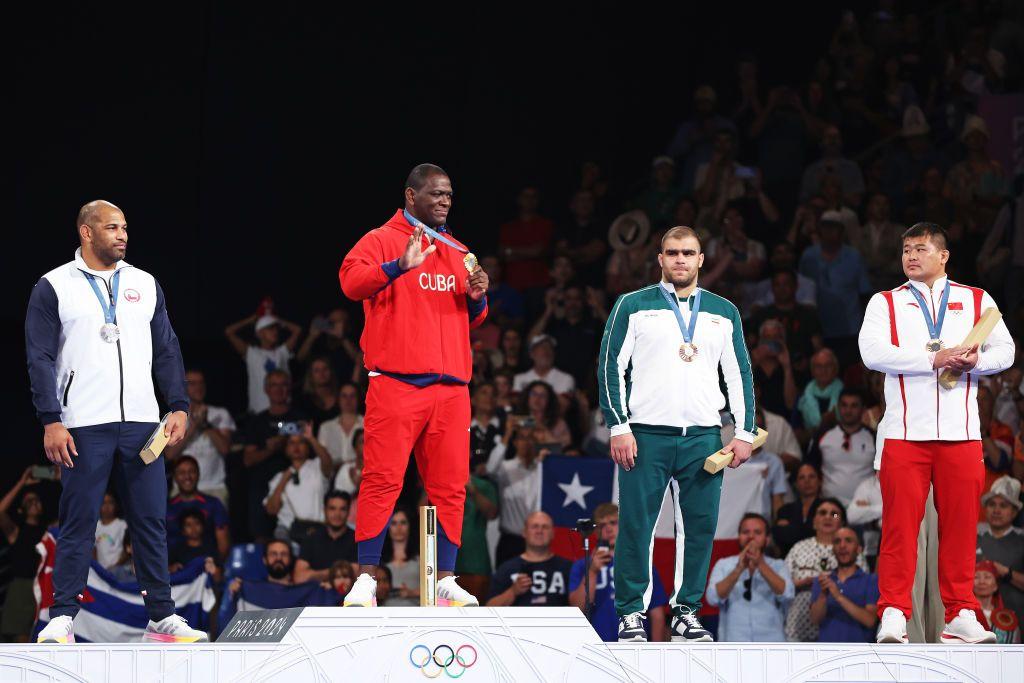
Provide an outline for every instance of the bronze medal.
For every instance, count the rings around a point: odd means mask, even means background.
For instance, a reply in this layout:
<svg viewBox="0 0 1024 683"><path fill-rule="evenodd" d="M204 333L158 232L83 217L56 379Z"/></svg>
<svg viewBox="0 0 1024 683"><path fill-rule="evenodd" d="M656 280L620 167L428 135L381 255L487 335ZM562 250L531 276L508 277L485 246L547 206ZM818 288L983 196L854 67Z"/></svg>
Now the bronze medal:
<svg viewBox="0 0 1024 683"><path fill-rule="evenodd" d="M939 339L930 339L926 344L926 350L930 353L935 353L941 350L944 346L943 342Z"/></svg>
<svg viewBox="0 0 1024 683"><path fill-rule="evenodd" d="M695 344L683 342L679 349L680 358L685 362L692 362L698 354L698 349Z"/></svg>

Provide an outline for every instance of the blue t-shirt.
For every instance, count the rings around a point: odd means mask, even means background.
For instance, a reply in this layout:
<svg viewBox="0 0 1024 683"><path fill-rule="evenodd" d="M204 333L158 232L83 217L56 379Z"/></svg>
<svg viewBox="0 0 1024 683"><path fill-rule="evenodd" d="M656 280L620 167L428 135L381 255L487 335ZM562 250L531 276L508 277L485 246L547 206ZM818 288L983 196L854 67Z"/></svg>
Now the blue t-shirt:
<svg viewBox="0 0 1024 683"><path fill-rule="evenodd" d="M596 581L593 609L591 621L593 627L604 642L617 642L619 619L615 609L614 560L601 569ZM652 595L649 607L653 608L668 604L668 599L657 571L653 569L653 584ZM570 574L569 589L570 593L584 582L584 559L579 559L573 563ZM646 632L650 639L650 623L644 622Z"/></svg>
<svg viewBox="0 0 1024 683"><path fill-rule="evenodd" d="M186 510L195 509L201 512L206 520L204 540L216 549L215 529L227 527L229 523L227 512L222 502L217 498L203 494L197 491L193 500L184 500L179 496L172 498L167 504L166 527L168 548L172 548L185 539L182 537L179 517Z"/></svg>
<svg viewBox="0 0 1024 683"><path fill-rule="evenodd" d="M825 618L819 626L818 642L875 642L875 629L865 627L851 617L830 593L826 599L827 610ZM857 566L854 573L844 582L839 581L836 570L832 571L830 576L840 589L841 593L858 606L862 608L870 604L877 605L879 598L877 575L866 573ZM816 577L812 584L811 601L816 601L821 593L821 585Z"/></svg>

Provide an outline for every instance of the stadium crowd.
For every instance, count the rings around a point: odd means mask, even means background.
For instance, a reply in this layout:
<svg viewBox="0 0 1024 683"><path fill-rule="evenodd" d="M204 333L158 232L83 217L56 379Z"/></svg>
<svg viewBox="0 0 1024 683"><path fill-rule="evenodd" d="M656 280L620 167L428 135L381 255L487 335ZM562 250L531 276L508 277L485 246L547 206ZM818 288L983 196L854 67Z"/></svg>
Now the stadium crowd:
<svg viewBox="0 0 1024 683"><path fill-rule="evenodd" d="M584 563L552 552L553 520L538 508L539 464L549 455L608 459L609 434L597 405L596 358L609 309L619 295L660 278L655 256L664 230L678 224L698 229L706 257L699 284L734 301L740 309L757 389L757 424L768 429L770 439L748 464L764 471L762 495L751 501L736 532L738 554L716 558L704 600L719 611L717 640L873 642L878 591L874 569L880 537L881 497L875 469L876 427L883 412L882 376L861 365L856 340L868 296L901 285L900 234L918 220L939 223L950 233L950 278L986 288L998 303L1018 346L1015 367L981 381L978 395L987 479L979 507L975 593L1001 642L1019 642L1024 608L1024 394L1021 334L1024 330L1024 215L1021 168L1007 169L991 154L989 125L979 102L1022 87L1021 26L1002 14L1000 2L963 2L940 14L897 14L892 2L866 16L844 15L829 45L798 84L764 83L754 55L736 62L735 81L697 87L688 113L634 184L595 160L581 163L577 186L568 197L546 197L538 186L519 189L514 216L495 229L497 249L479 259L490 278L488 321L473 332L471 471L457 572L466 588L487 605L584 605ZM265 299L253 313L226 327L223 334L247 371L244 410L209 404L201 358L186 358L191 412L186 438L163 458L171 488L166 522L172 572L201 557L223 603L236 599L246 584L320 585L337 605L358 573L354 529L363 461L363 405L368 376L359 349L359 319L348 306L335 308L302 325L284 318L288 304ZM0 500L1 633L4 640L28 640L35 614L36 544L56 516L36 492L43 470L30 468ZM425 499L413 462L389 529L377 580L380 605L419 605L417 508ZM619 510L609 500L595 511L600 544L589 571L594 625L604 638L615 639L613 560ZM120 580L132 582L131 542L113 495L106 496L96 532L95 561ZM653 639L665 638L665 593L655 589L649 622Z"/></svg>

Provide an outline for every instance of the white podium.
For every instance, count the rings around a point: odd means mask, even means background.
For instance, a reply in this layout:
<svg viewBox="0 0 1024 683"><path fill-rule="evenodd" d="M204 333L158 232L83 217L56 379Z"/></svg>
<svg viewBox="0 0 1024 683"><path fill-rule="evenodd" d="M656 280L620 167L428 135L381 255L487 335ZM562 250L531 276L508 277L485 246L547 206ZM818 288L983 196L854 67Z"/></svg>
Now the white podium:
<svg viewBox="0 0 1024 683"><path fill-rule="evenodd" d="M636 644L604 644L576 608L409 608L305 608L279 643L217 643L193 645L116 644L44 645L0 645L0 682L149 682L172 683L250 681L289 683L340 681L465 681L534 682L741 683L935 682L1018 683L1024 678L1024 646L826 645L796 643Z"/></svg>

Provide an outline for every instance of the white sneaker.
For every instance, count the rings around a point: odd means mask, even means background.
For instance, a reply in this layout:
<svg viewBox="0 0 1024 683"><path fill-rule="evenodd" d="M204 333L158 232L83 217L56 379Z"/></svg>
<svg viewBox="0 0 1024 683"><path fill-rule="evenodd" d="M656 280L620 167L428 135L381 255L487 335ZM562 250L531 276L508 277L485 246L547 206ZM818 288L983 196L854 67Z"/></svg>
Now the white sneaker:
<svg viewBox="0 0 1024 683"><path fill-rule="evenodd" d="M887 607L883 612L876 638L876 643L905 643L909 642L907 634L907 621L905 616L902 611L894 607Z"/></svg>
<svg viewBox="0 0 1024 683"><path fill-rule="evenodd" d="M40 632L37 638L37 643L64 644L73 644L75 641L73 629L73 621L72 617L66 616L58 616L51 619L47 624Z"/></svg>
<svg viewBox="0 0 1024 683"><path fill-rule="evenodd" d="M348 593L345 597L343 603L344 607L377 607L376 594L377 581L368 574L364 572L357 579Z"/></svg>
<svg viewBox="0 0 1024 683"><path fill-rule="evenodd" d="M460 607L479 606L479 602L477 598L461 587L457 584L455 576L447 576L436 583L436 602L437 606Z"/></svg>
<svg viewBox="0 0 1024 683"><path fill-rule="evenodd" d="M157 622L150 620L143 635L143 642L182 643L209 642L209 637L206 632L191 628L185 619L179 615L173 614Z"/></svg>
<svg viewBox="0 0 1024 683"><path fill-rule="evenodd" d="M962 643L975 644L996 642L996 635L992 632L987 630L980 624L974 611L969 609L961 609L956 617L945 625L941 637L942 643Z"/></svg>

